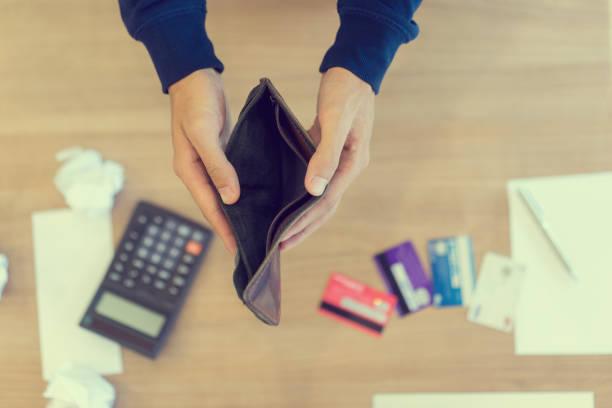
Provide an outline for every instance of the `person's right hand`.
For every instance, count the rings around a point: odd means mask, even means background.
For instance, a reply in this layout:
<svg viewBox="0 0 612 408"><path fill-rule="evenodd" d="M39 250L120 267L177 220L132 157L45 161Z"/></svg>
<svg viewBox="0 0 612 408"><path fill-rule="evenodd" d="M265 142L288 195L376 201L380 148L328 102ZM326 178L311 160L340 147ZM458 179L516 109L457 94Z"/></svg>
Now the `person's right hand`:
<svg viewBox="0 0 612 408"><path fill-rule="evenodd" d="M240 193L239 181L236 172L225 156L224 149L231 130L229 110L226 101L220 74L211 68L196 71L170 86L169 91L171 101L172 123L172 135L174 150L174 171L186 186L205 217L223 241L227 249L233 254L236 250L236 242L231 229L218 201L215 189L218 191L224 203L233 204L238 200Z"/></svg>

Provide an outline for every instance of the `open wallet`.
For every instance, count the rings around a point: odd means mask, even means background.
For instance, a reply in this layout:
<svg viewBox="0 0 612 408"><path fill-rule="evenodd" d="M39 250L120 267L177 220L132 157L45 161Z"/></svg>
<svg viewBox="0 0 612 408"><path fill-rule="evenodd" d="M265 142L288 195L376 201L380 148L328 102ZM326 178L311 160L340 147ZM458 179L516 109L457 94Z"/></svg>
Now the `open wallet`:
<svg viewBox="0 0 612 408"><path fill-rule="evenodd" d="M281 305L281 280L279 244L284 233L297 221L300 216L321 198L309 194L303 186L307 165L315 150L314 144L269 79L264 78L250 93L232 132L226 148L226 156L237 172L241 190L239 201L231 205L221 205L235 236L238 250L233 278L238 295L249 309L262 321L271 325L278 325L280 321Z"/></svg>

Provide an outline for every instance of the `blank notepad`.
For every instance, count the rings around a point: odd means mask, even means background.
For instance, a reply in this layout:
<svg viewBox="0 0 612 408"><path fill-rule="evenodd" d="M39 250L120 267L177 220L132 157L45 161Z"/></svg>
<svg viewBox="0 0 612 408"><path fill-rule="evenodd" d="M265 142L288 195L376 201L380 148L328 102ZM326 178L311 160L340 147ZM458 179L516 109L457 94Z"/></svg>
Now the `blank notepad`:
<svg viewBox="0 0 612 408"><path fill-rule="evenodd" d="M527 267L517 307L515 330L515 350L517 354L544 355L612 354L612 326L609 321L612 311L612 172L571 176L528 179L511 181L508 185L512 258ZM576 281L570 277L545 236L518 195L517 188L527 188L536 200L552 233L556 237L559 247L568 259L576 276Z"/></svg>

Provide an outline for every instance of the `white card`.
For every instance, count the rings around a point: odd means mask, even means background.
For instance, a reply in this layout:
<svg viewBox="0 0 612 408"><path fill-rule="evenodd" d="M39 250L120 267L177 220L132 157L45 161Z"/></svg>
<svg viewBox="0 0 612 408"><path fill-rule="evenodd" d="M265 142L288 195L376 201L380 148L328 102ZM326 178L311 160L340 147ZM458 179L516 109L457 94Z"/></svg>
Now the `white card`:
<svg viewBox="0 0 612 408"><path fill-rule="evenodd" d="M118 344L80 327L79 323L101 280L112 257L112 226L110 214L91 216L68 209L35 212L32 217L38 313L43 374L44 379L49 380L57 369L69 362L86 365L101 374L116 374L122 371L121 351Z"/></svg>
<svg viewBox="0 0 612 408"><path fill-rule="evenodd" d="M511 332L514 326L515 316L515 311L525 271L524 267L508 258L494 253L487 253L484 258L481 267L475 292L468 310L468 320L475 323L506 332Z"/></svg>

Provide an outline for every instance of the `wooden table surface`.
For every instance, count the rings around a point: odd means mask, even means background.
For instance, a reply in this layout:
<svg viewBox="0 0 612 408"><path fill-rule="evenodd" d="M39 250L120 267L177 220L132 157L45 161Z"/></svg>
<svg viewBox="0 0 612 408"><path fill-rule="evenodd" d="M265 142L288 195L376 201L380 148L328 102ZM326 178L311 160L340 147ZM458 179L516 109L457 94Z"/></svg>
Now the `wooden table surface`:
<svg viewBox="0 0 612 408"><path fill-rule="evenodd" d="M394 318L382 339L376 340L317 315L316 306L329 273L337 270L382 288L370 257L379 249L412 238L423 257L427 238L466 233L473 237L478 261L486 250L509 254L506 183L510 178L610 170L612 147L608 117L609 66L607 1L603 0L519 0L510 2L427 0L416 16L423 30L419 40L400 50L378 97L371 165L347 193L335 218L311 239L283 257L283 320L279 328L268 327L255 320L236 298L231 280L232 259L216 241L168 344L158 360L151 361L125 349L123 374L110 377L118 393L118 407L369 407L374 392L595 390L598 408L612 407L612 357L515 357L512 337L465 322L465 309L427 310L402 320ZM92 147L125 165L127 180L113 211L114 235L117 240L137 199L148 199L198 219L200 213L171 169L168 98L163 95L144 47L128 38L114 1L5 1L0 3L0 251L9 255L11 279L0 305L0 406L10 408L44 406L41 372L31 229L31 212L65 206L52 181L55 151L74 145ZM234 118L248 92L263 75L272 78L305 125L312 122L319 76L318 64L338 25L333 1L216 1L209 1L208 29L227 68L224 76Z"/></svg>

